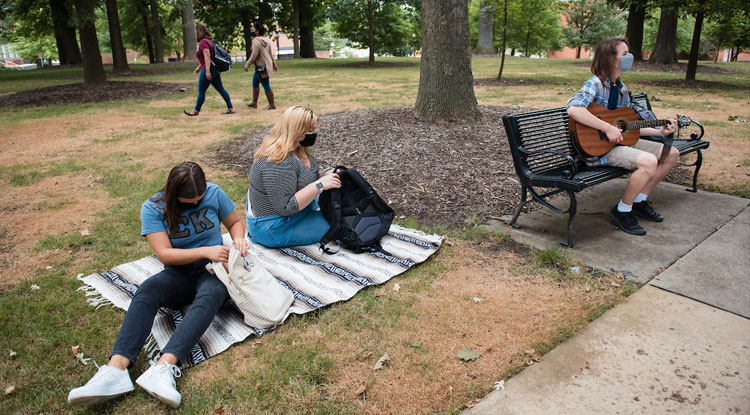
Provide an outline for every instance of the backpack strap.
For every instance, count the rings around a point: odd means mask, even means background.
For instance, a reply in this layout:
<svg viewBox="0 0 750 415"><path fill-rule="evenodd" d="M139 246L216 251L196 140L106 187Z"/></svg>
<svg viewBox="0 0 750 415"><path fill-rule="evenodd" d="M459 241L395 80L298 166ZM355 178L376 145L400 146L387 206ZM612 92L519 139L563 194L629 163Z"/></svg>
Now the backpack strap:
<svg viewBox="0 0 750 415"><path fill-rule="evenodd" d="M329 192L330 196L333 213L333 219L328 230L321 239L320 244L320 249L327 254L331 254L336 253L331 251L325 246L332 240L334 235L340 226L341 225L342 215L341 208L342 210L341 193L340 189L330 189L326 191Z"/></svg>

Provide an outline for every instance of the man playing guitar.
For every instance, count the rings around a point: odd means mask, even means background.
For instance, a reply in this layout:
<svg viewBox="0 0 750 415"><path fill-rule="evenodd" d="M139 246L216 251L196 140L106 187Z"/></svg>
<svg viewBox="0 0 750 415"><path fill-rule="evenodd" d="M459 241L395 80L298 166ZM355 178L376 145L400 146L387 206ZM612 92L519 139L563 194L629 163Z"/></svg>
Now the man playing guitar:
<svg viewBox="0 0 750 415"><path fill-rule="evenodd" d="M679 157L678 149L673 148L660 160L663 144L648 140L640 139L632 146L617 145L599 159L587 159L588 165L611 165L633 170L624 193L620 201L610 212L610 217L621 230L630 234L639 235L646 235L646 230L638 224L634 214L644 219L656 222L663 222L663 217L655 212L647 198L649 194L676 164ZM593 115L587 108L592 103L600 104L611 110L617 108L630 105L630 96L619 75L631 68L633 61L633 55L629 53L628 41L624 38L610 38L602 41L597 45L591 67L591 71L594 75L585 82L580 90L567 101L567 112L574 121L601 131L611 143L620 143L623 139L622 130ZM651 128L640 128L640 136L667 136L676 130L676 121L669 118L669 124L661 129Z"/></svg>

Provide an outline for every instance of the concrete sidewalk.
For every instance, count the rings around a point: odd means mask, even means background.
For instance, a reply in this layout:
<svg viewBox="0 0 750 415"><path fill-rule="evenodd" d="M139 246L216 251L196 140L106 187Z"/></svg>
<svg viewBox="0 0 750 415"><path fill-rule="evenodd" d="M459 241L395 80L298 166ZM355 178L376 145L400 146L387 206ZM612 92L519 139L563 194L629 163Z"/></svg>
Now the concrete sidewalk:
<svg viewBox="0 0 750 415"><path fill-rule="evenodd" d="M571 256L598 268L627 272L629 279L645 283L655 276L654 282L670 291L648 284L576 335L544 356L541 362L529 367L505 383L505 389L493 392L464 414L700 414L729 413L750 414L750 320L743 318L750 306L750 200L703 192L692 194L675 185L661 184L652 196L656 209L667 217L663 224L643 223L649 233L642 237L627 235L610 225L606 213L621 192L624 181L614 181L611 185L585 193L575 228L576 248L568 251ZM565 220L563 216L534 212L518 220L525 228L518 230L503 229L515 239L540 248L554 247L564 234Z"/></svg>

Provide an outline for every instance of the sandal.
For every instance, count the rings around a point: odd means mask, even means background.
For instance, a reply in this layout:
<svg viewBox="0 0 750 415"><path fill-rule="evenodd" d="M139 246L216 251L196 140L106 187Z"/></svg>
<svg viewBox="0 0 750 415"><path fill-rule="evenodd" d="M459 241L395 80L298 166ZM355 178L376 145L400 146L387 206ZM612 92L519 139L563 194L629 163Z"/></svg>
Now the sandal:
<svg viewBox="0 0 750 415"><path fill-rule="evenodd" d="M199 114L200 113L194 110L187 111L189 110L184 110L184 114L188 116L198 116Z"/></svg>
<svg viewBox="0 0 750 415"><path fill-rule="evenodd" d="M230 108L220 114L235 114L235 110L234 112L233 108Z"/></svg>

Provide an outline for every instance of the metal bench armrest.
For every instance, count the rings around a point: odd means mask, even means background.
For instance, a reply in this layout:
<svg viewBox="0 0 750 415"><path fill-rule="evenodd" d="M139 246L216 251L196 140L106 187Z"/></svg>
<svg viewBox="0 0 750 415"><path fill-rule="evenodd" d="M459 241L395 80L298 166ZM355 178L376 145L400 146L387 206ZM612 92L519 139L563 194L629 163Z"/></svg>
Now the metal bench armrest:
<svg viewBox="0 0 750 415"><path fill-rule="evenodd" d="M691 123L692 123L698 126L700 130L700 135L693 133L690 136L690 140L701 140L705 134L705 130L703 125L699 122L691 119Z"/></svg>
<svg viewBox="0 0 750 415"><path fill-rule="evenodd" d="M563 174L564 178L569 179L573 177L577 174L578 170L576 161L568 154L564 152L557 150L546 149L542 150L530 151L520 146L516 148L525 158L529 156L548 153L549 154L553 154L565 158L571 166L571 171L564 171Z"/></svg>

